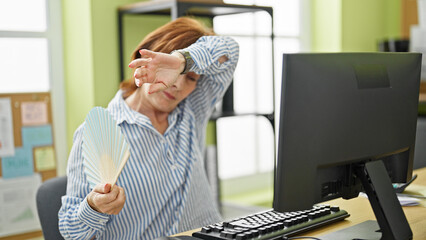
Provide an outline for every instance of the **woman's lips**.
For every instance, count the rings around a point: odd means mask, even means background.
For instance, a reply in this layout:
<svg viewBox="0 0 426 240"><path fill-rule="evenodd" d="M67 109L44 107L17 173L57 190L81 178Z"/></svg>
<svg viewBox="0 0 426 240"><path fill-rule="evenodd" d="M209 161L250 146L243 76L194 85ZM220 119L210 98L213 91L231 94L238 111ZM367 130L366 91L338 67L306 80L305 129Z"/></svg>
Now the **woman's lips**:
<svg viewBox="0 0 426 240"><path fill-rule="evenodd" d="M172 95L169 93L165 91L163 91L163 92L167 98L169 98L171 100L175 100L176 98Z"/></svg>

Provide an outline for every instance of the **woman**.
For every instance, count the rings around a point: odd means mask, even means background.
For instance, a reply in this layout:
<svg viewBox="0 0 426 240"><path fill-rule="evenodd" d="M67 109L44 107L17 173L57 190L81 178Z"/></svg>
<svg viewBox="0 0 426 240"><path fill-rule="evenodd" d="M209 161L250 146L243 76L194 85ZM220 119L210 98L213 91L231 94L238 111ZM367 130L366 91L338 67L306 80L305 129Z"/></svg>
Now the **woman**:
<svg viewBox="0 0 426 240"><path fill-rule="evenodd" d="M206 125L215 105L223 96L231 81L238 59L238 45L232 38L215 36L196 20L188 18L180 18L161 27L150 34L139 44L132 57L129 67L134 69L134 78L121 84L120 89L108 106L108 110L121 128L130 146L131 155L115 186L109 184L97 186L91 190L84 174L82 151L82 137L84 130L84 122L76 131L67 169L68 180L67 195L62 198L62 206L59 212L59 228L65 239L154 239L160 236L170 235L220 221L219 212L211 193L203 165L203 156Z"/></svg>

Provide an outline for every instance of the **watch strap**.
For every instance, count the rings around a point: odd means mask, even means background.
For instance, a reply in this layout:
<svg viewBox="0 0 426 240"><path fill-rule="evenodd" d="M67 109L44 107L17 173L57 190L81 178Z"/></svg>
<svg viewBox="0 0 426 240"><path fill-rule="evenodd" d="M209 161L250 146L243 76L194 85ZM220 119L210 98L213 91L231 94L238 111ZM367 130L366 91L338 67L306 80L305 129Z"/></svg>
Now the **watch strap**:
<svg viewBox="0 0 426 240"><path fill-rule="evenodd" d="M171 53L176 52L178 52L184 57L185 61L185 66L181 74L185 74L189 72L189 70L193 67L194 63L194 61L191 56L189 52L188 51L180 50L175 50Z"/></svg>

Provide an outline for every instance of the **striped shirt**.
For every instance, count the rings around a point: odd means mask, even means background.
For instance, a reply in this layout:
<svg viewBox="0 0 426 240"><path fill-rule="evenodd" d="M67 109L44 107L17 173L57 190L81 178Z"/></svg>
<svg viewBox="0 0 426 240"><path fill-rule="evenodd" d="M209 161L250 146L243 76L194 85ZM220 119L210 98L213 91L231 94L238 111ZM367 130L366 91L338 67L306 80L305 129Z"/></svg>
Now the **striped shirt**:
<svg viewBox="0 0 426 240"><path fill-rule="evenodd" d="M195 63L191 70L201 76L194 91L175 108L168 116L169 125L163 136L154 128L148 117L133 110L125 103L120 89L108 106L108 110L117 122L130 146L130 157L117 181L117 185L125 188L126 200L125 204L119 215L110 215L97 212L89 206L86 197L91 190L83 171L82 140L85 125L83 123L75 132L73 146L69 157L67 171L68 178L67 193L62 199L62 206L59 212L59 229L65 239L90 239L94 236L98 239L152 239L196 228L220 221L220 215L205 174L203 159L206 125L216 103L221 100L232 79L239 55L239 46L231 37L205 36L184 50L189 52ZM225 54L229 60L220 65L218 59Z"/></svg>

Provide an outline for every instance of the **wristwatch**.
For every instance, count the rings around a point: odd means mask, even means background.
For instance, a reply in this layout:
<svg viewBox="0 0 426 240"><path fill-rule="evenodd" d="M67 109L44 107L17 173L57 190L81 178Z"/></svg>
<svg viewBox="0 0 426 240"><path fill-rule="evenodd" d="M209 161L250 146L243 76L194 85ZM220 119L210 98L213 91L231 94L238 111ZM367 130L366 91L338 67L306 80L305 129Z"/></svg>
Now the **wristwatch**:
<svg viewBox="0 0 426 240"><path fill-rule="evenodd" d="M180 50L175 50L171 52L179 52L184 57L185 61L185 66L181 74L185 74L189 72L189 70L193 67L194 63L194 61L191 56L189 52L188 51Z"/></svg>

